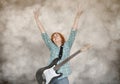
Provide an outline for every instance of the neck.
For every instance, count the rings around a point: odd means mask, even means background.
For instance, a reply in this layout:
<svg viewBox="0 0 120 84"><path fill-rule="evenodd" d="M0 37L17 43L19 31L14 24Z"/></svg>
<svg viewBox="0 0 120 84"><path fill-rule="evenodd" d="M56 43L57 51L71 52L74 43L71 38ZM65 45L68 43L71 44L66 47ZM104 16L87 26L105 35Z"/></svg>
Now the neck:
<svg viewBox="0 0 120 84"><path fill-rule="evenodd" d="M60 42L60 43L55 44L59 47L63 44Z"/></svg>
<svg viewBox="0 0 120 84"><path fill-rule="evenodd" d="M77 51L67 58L60 63L54 67L54 70L59 70L62 65L63 67L63 65L74 57L82 51L80 50Z"/></svg>
<svg viewBox="0 0 120 84"><path fill-rule="evenodd" d="M59 47L62 45L57 45Z"/></svg>

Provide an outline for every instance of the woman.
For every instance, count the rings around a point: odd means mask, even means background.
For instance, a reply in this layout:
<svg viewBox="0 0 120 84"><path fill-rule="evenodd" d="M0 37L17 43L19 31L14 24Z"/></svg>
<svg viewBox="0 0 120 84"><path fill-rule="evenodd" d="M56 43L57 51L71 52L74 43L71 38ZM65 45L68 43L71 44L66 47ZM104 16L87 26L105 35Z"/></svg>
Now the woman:
<svg viewBox="0 0 120 84"><path fill-rule="evenodd" d="M34 17L38 26L40 31L41 31L41 35L46 44L50 51L50 56L49 63L51 63L56 57L57 59L60 49L60 47L63 46L63 51L61 59L58 63L59 63L69 56L70 54L70 50L75 39L75 38L77 31L79 19L82 13L83 12L79 9L81 8L79 7L76 14L73 25L71 31L71 32L67 41L65 41L64 36L60 33L56 32L51 35L51 39L50 39L43 26L38 18L39 16L39 10L34 11ZM62 76L57 79L53 80L51 84L69 84L68 75L72 74L71 73L71 71L69 63L67 63L63 65L58 71L58 72L63 74Z"/></svg>

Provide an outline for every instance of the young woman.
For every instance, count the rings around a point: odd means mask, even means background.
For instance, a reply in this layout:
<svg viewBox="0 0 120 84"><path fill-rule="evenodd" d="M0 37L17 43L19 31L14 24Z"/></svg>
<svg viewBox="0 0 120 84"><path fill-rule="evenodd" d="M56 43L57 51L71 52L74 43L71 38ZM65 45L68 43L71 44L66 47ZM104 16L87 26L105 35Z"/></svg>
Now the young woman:
<svg viewBox="0 0 120 84"><path fill-rule="evenodd" d="M57 59L60 50L60 46L63 46L63 51L61 60L57 63L59 63L69 56L70 55L70 51L73 43L74 42L77 31L79 19L82 13L83 12L79 9L81 8L78 8L74 21L70 34L68 40L65 41L65 39L63 35L61 33L57 32L53 33L51 36L51 38L49 38L49 37L40 21L38 18L39 16L39 10L34 11L34 17L38 26L40 31L41 31L41 35L45 43L49 49L50 51L50 56L49 63L51 63L56 57ZM69 84L68 75L72 74L71 73L71 71L69 63L67 63L63 65L58 71L58 72L63 74L62 76L57 79L53 80L51 84Z"/></svg>

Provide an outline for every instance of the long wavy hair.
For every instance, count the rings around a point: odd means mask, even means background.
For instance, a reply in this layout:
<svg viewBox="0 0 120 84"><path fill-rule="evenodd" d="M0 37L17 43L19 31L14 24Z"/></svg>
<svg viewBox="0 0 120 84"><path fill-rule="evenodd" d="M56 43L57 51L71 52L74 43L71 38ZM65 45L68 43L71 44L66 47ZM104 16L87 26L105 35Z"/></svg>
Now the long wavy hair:
<svg viewBox="0 0 120 84"><path fill-rule="evenodd" d="M64 36L60 33L59 32L55 32L51 35L51 39L54 44L53 38L54 34L59 34L62 40L61 42L63 46L65 42L65 40Z"/></svg>

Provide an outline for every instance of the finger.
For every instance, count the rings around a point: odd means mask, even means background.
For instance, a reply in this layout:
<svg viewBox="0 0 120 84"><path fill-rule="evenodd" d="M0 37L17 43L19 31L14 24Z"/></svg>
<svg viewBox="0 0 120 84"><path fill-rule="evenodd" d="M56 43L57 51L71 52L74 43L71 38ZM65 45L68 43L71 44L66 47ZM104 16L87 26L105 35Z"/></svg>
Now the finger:
<svg viewBox="0 0 120 84"><path fill-rule="evenodd" d="M37 13L35 9L33 12L36 16Z"/></svg>
<svg viewBox="0 0 120 84"><path fill-rule="evenodd" d="M35 11L32 12L35 13Z"/></svg>
<svg viewBox="0 0 120 84"><path fill-rule="evenodd" d="M33 13L35 13L35 9L34 8Z"/></svg>
<svg viewBox="0 0 120 84"><path fill-rule="evenodd" d="M38 8L37 11L40 11L40 8Z"/></svg>

